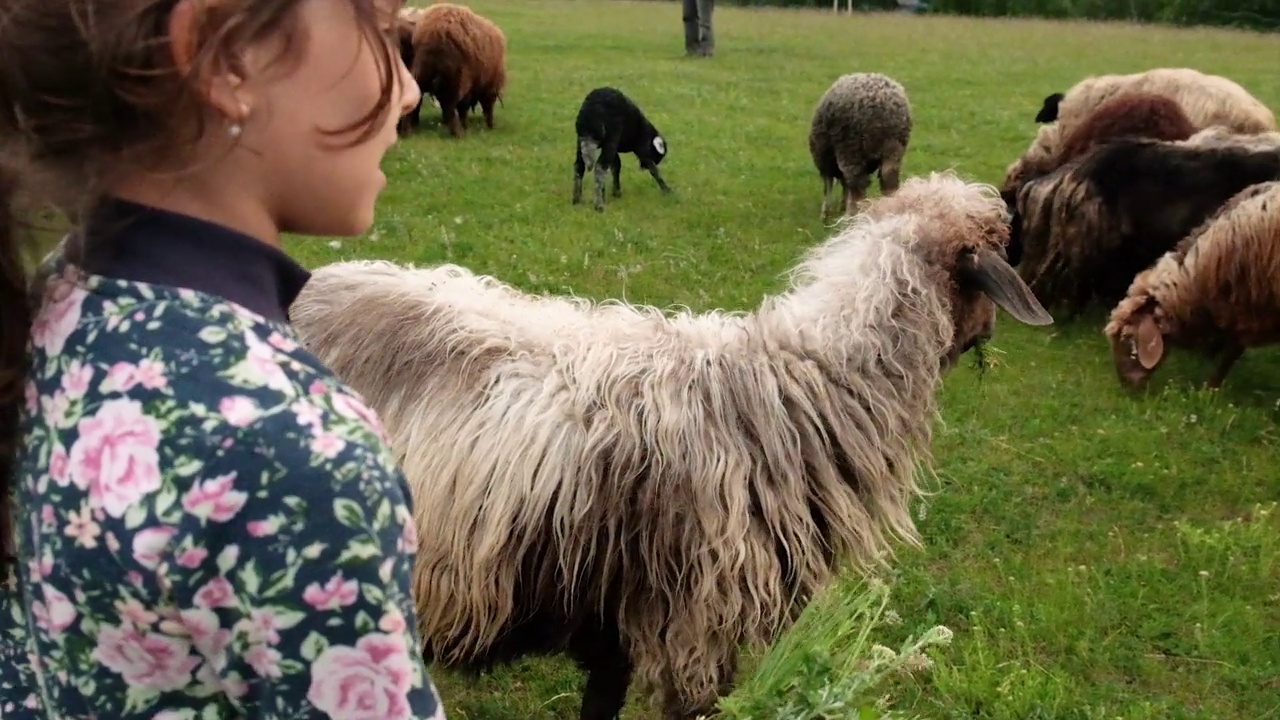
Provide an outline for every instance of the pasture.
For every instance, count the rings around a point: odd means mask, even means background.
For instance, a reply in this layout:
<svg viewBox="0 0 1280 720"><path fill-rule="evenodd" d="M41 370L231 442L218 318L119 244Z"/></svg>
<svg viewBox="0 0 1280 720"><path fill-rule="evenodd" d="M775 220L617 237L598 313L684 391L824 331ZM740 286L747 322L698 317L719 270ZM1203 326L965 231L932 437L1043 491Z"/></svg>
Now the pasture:
<svg viewBox="0 0 1280 720"><path fill-rule="evenodd" d="M822 186L805 146L812 108L840 73L876 70L900 80L910 94L916 121L903 177L947 168L995 184L1034 135L1041 99L1091 74L1181 65L1226 75L1280 111L1280 37L1222 31L1017 20L989 20L717 7L715 58L685 59L679 3L569 0L476 0L471 6L501 25L508 38L509 89L490 132L473 116L466 139L449 139L428 104L419 133L402 139L383 165L390 180L374 230L359 240L289 239L288 250L309 266L358 256L421 263L455 262L532 290L654 304L747 310L783 286L782 272L827 232L818 217ZM932 672L897 679L883 687L896 708L929 718L1242 718L1280 718L1280 511L1268 511L1280 497L1280 348L1247 352L1218 394L1199 389L1212 365L1176 349L1143 396L1120 390L1097 313L1075 322L1034 329L1002 317L996 329L997 366L981 375L964 362L947 379L936 441L936 493L917 517L926 547L899 553L890 606L902 623L876 629L873 639L891 647L939 623L955 632L950 646L932 652ZM598 215L587 202L570 206L575 112L587 90L608 83L626 91L665 135L670 149L661 171L676 193L665 198L631 155L623 156L623 194ZM451 719L538 720L576 716L582 676L565 662L531 659L477 680L434 670ZM623 717L648 717L634 700Z"/></svg>

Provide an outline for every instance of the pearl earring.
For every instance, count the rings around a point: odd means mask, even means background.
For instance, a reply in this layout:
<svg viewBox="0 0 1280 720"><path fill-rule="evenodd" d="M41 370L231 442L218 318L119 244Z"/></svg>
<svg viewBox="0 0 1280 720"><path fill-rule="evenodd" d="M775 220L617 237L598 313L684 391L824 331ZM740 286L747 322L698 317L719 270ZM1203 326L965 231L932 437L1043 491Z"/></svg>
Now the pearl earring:
<svg viewBox="0 0 1280 720"><path fill-rule="evenodd" d="M227 131L229 135L233 138L239 137L242 132L242 126L238 123L233 123L228 127Z"/></svg>

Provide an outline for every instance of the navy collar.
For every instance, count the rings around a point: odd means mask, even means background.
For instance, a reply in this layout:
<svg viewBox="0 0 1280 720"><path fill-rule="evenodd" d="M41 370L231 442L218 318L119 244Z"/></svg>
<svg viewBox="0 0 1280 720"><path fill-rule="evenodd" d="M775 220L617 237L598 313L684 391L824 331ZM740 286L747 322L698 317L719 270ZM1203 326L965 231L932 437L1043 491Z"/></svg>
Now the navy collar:
<svg viewBox="0 0 1280 720"><path fill-rule="evenodd" d="M100 204L88 218L82 254L73 254L71 260L90 273L125 280L189 289L224 298L274 321L288 323L288 309L310 277L310 272L278 248L227 227L206 220L112 197Z"/></svg>

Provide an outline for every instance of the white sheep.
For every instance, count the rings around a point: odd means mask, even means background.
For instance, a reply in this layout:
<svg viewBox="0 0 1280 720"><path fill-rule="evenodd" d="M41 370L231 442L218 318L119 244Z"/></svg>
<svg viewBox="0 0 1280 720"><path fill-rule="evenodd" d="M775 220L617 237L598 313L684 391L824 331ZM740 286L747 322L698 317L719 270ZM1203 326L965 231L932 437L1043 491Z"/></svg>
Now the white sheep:
<svg viewBox="0 0 1280 720"><path fill-rule="evenodd" d="M1001 257L1008 234L1007 213L994 188L937 173L907 180L896 195L875 200L793 269L790 288L750 313L665 313L653 307L534 295L454 265L417 269L380 261L343 262L317 268L290 312L305 345L370 402L385 424L412 488L420 540L416 582L424 644L429 657L451 666L481 667L527 654L567 651L588 671L581 718L611 720L622 706L632 674L657 694L668 718L691 718L710 710L732 682L741 643L769 643L831 577L837 563L883 563L894 539L919 543L907 504L917 492L917 472L927 463L940 378L965 350L992 334L997 304L1025 323L1053 321Z"/></svg>

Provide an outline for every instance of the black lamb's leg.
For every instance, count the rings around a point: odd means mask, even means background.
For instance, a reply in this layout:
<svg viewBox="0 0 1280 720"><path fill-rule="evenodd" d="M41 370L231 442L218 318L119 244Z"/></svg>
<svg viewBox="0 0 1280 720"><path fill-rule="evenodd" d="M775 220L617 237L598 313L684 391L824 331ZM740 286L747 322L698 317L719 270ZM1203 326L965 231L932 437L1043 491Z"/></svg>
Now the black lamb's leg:
<svg viewBox="0 0 1280 720"><path fill-rule="evenodd" d="M574 176L572 196L572 204L576 205L581 203L583 187L583 183L586 167L586 163L582 155L583 149L581 139L575 139L575 145Z"/></svg>
<svg viewBox="0 0 1280 720"><path fill-rule="evenodd" d="M617 155L611 169L612 173L612 194L614 198L620 198L622 194L620 182L620 173L622 168L621 157Z"/></svg>
<svg viewBox="0 0 1280 720"><path fill-rule="evenodd" d="M655 164L648 164L645 168L653 177L663 193L670 194L672 191L661 175L657 165Z"/></svg>

